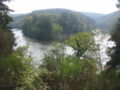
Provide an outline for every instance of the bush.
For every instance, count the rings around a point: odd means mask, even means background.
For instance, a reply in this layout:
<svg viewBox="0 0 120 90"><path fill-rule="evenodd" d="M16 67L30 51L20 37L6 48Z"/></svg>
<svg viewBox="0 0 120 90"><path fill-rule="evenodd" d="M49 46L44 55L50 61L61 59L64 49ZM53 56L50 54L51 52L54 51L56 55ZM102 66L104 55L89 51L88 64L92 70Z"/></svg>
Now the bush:
<svg viewBox="0 0 120 90"><path fill-rule="evenodd" d="M6 57L0 57L0 88L4 87L5 88L15 88L19 86L20 86L21 80L24 76L26 72L29 72L27 71L31 70L31 66L30 63L32 59L31 58L26 56L22 54L19 54L24 52L21 52L25 49L23 48L19 48L19 49L8 56Z"/></svg>
<svg viewBox="0 0 120 90"><path fill-rule="evenodd" d="M69 56L64 53L65 51L64 47L57 47L61 45L58 45L55 49L51 50L48 54L47 53L44 59L42 67L46 69L48 72L43 74L43 76L45 80L42 80L49 85L52 90L90 90L88 89L92 90L95 90L96 74L96 64L94 60L85 59L81 59L77 57L73 56ZM59 88L57 89L53 89L53 87L55 88ZM56 85L56 87L53 86Z"/></svg>

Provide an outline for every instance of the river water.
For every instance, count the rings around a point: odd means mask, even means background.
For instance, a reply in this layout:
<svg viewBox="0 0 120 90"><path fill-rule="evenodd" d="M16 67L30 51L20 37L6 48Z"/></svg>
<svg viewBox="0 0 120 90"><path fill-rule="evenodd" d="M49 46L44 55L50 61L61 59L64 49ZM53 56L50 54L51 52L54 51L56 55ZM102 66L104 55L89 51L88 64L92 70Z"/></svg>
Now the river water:
<svg viewBox="0 0 120 90"><path fill-rule="evenodd" d="M19 48L17 47L28 46L28 52L31 56L33 59L33 64L36 65L40 65L42 62L43 56L44 58L45 53L49 52L52 48L52 44L44 44L36 40L23 36L22 30L14 29L12 29L13 34L14 34L16 47L15 45L14 49L15 49ZM68 46L66 48L66 53L68 54L72 54L73 52L72 48Z"/></svg>
<svg viewBox="0 0 120 90"><path fill-rule="evenodd" d="M35 40L28 38L24 36L23 35L22 30L13 29L12 31L13 31L14 36L16 40L15 39L16 46L13 48L15 49L19 47L26 46L28 46L28 51L31 56L33 59L33 61L35 65L39 65L41 62L42 58L43 58L45 53L46 53L51 49L51 45L49 44L43 44Z"/></svg>
<svg viewBox="0 0 120 90"><path fill-rule="evenodd" d="M33 64L38 65L39 65L43 62L41 61L44 56L44 54L48 52L52 47L52 45L50 44L44 44L36 40L31 39L27 37L23 36L22 30L15 29L11 30L13 31L14 36L16 40L15 39L16 46L13 48L15 49L22 46L26 46L27 44L28 48L28 52L31 56L33 59ZM100 50L100 57L102 61L103 66L109 59L108 55L107 54L107 47L111 47L115 45L114 44L112 41L109 41L110 35L108 35L104 34L104 35L99 32L99 30L96 30L96 34L95 39L96 43L99 44ZM72 48L67 46L66 49L66 53L68 54L72 54L73 52Z"/></svg>

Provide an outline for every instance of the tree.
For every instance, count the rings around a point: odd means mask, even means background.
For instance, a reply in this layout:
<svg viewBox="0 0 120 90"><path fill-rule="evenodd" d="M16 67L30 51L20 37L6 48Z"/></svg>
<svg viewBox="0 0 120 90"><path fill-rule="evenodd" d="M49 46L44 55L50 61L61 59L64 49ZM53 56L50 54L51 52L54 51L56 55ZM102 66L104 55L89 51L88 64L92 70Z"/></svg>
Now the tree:
<svg viewBox="0 0 120 90"><path fill-rule="evenodd" d="M51 86L48 87L51 87L52 90L90 90L88 89L92 90L95 90L94 86L96 79L96 68L95 61L90 59L81 59L77 57L76 57L73 55L69 56L66 54L65 53L65 47L63 45L59 44L57 44L57 46L51 50L48 54L46 54L44 59L43 60L42 68L43 66L49 73L44 74L44 77L42 77L47 84ZM52 78L51 76L52 73ZM40 69L41 71L41 68ZM57 89L54 89L55 88Z"/></svg>
<svg viewBox="0 0 120 90"><path fill-rule="evenodd" d="M112 32L111 36L111 40L115 42L115 45L110 52L110 57L111 57L109 62L108 60L107 67L108 67L107 70L108 75L111 71L112 75L112 79L110 76L111 79L108 80L114 83L112 83L113 86L111 90L119 90L120 88L120 20L119 20L117 25L116 26L115 30ZM118 0L119 3L117 5L118 8L120 8L120 0ZM115 79L115 83L114 81Z"/></svg>
<svg viewBox="0 0 120 90"><path fill-rule="evenodd" d="M23 31L24 35L37 39L43 41L43 40L47 41L54 40L56 38L60 31L62 31L62 27L58 24L55 22L56 18L56 15L52 15L46 14L48 15L44 14L40 14L42 15L31 15L26 18L25 17L24 23L22 29L23 27Z"/></svg>
<svg viewBox="0 0 120 90"><path fill-rule="evenodd" d="M0 90L13 90L17 87L20 87L24 84L22 83L26 83L24 81L26 78L26 76L30 76L30 74L34 72L33 71L31 64L32 59L26 54L26 49L27 51L26 47L21 47L23 48L19 48L15 51L11 53L12 54L6 57L0 57Z"/></svg>
<svg viewBox="0 0 120 90"><path fill-rule="evenodd" d="M78 19L80 18L76 15L71 13L64 13L60 15L58 21L58 22L63 28L63 29L62 33L66 35L73 34L77 33L83 30L83 26L84 27L80 21L83 21Z"/></svg>
<svg viewBox="0 0 120 90"><path fill-rule="evenodd" d="M13 35L11 31L10 32L10 27L8 27L9 22L12 21L12 18L8 16L8 12L11 11L13 11L9 9L8 6L3 3L3 2L12 1L10 0L0 0L0 56L7 55L11 53L13 47L14 41Z"/></svg>
<svg viewBox="0 0 120 90"><path fill-rule="evenodd" d="M17 57L13 57L12 53L13 51L14 39L11 29L10 31L10 27L8 25L11 20L12 22L12 18L8 16L9 11L11 11L13 10L10 10L8 6L4 4L6 3L3 2L12 1L10 0L0 0L0 89L3 90L9 90L13 88L15 86L11 85L15 80L16 77L13 76L15 75L14 71L16 72L19 70L17 70L15 71L16 64L19 64L15 61L17 60L15 58ZM13 65L13 64L14 62L15 67L11 65ZM14 69L13 71L13 67ZM16 76L18 76L17 74Z"/></svg>
<svg viewBox="0 0 120 90"><path fill-rule="evenodd" d="M85 59L86 58L87 58L93 54L94 52L95 54L96 46L94 40L94 38L92 34L85 32L79 32L81 33L76 33L78 34L74 35L71 37L70 38L66 43L74 49L75 53L74 53L76 57L80 57Z"/></svg>
<svg viewBox="0 0 120 90"><path fill-rule="evenodd" d="M62 32L63 28L58 24L54 23L53 25L52 23L52 27L53 35L56 40L59 39L60 33Z"/></svg>
<svg viewBox="0 0 120 90"><path fill-rule="evenodd" d="M3 2L10 1L12 0L1 0L0 3L0 27L4 28L8 28L8 26L7 26L12 19L10 19L12 18L8 16L8 12L11 11L13 11L9 9L8 6L3 3Z"/></svg>

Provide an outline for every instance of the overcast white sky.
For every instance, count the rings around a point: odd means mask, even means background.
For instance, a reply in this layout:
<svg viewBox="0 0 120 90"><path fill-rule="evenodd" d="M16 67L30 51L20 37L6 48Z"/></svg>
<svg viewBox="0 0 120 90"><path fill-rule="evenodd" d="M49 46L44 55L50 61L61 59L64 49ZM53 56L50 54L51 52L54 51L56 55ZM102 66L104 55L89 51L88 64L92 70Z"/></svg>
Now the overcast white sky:
<svg viewBox="0 0 120 90"><path fill-rule="evenodd" d="M100 13L104 13L106 14L111 13L119 9L116 8L116 6L117 0L14 0L12 1L8 4L11 9L15 10L14 14L15 13L26 13L30 12L34 10L38 10L52 8L62 8L78 11L91 12Z"/></svg>

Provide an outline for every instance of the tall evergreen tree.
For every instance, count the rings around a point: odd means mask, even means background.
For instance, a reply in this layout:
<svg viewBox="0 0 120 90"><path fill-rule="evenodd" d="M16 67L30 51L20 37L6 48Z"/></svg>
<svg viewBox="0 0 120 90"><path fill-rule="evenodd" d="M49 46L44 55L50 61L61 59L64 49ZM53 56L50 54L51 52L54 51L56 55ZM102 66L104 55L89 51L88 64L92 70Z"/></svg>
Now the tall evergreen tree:
<svg viewBox="0 0 120 90"><path fill-rule="evenodd" d="M8 55L11 53L13 47L14 41L13 35L11 31L10 32L10 27L8 26L9 22L13 21L12 20L12 18L8 16L9 11L11 11L13 10L10 10L8 6L7 5L6 6L4 2L10 1L12 0L0 0L0 56L1 56L5 55L3 56Z"/></svg>

